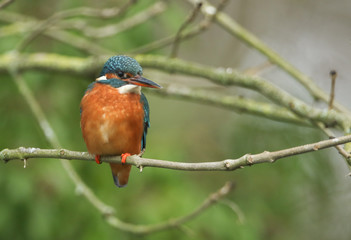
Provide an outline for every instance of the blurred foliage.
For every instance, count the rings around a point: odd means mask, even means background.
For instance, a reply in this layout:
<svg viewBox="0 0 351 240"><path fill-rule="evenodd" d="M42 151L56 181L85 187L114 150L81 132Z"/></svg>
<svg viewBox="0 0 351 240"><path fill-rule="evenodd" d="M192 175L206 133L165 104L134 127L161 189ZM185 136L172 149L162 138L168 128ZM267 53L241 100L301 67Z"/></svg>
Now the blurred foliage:
<svg viewBox="0 0 351 240"><path fill-rule="evenodd" d="M321 212L333 208L331 189L336 183L332 164L327 160L331 149L318 153L313 153L281 160L273 165L267 164L250 167L233 172L186 172L149 168L140 173L133 167L128 188L117 189L113 184L109 168L106 164L99 166L92 163L76 161L72 162L77 171L96 194L107 203L115 207L117 216L126 221L137 224L151 224L186 214L196 207L211 193L215 191L227 180L236 182L236 189L227 197L239 206L245 217L244 222L240 223L236 214L224 203L217 204L186 225L189 230L188 234L176 229L153 234L142 239L309 239L316 235L322 240L324 235L309 231L309 226L320 223L315 220L325 216ZM212 161L238 157L246 153L257 153L267 150L276 150L319 140L321 136L316 130L273 122L203 105L156 97L148 94L151 110L151 127L148 137L146 157L179 161ZM12 161L0 167L0 227L0 239L134 239L135 236L116 230L107 225L100 214L83 198L75 194L75 189L57 160L30 160L25 170L21 161ZM86 87L95 78L87 79L81 77L47 72L29 71L24 73L24 77L46 113L64 148L85 151L85 147L80 130L79 104ZM1 133L0 148L16 148L20 146L50 148L31 112L8 75L3 72L0 83L0 129ZM96 40L104 46L117 52L124 52L154 40L160 35L166 36L175 32L187 13L187 6L169 2L170 6L165 13L139 26L113 37ZM75 7L86 6L101 8L123 5L123 1L15 1L7 10L29 15L44 19L58 11ZM25 51L46 51L69 55L87 56L71 47L41 36ZM0 52L11 51L23 36L12 36L1 40ZM137 12L149 5L153 1L139 1L127 15Z"/></svg>

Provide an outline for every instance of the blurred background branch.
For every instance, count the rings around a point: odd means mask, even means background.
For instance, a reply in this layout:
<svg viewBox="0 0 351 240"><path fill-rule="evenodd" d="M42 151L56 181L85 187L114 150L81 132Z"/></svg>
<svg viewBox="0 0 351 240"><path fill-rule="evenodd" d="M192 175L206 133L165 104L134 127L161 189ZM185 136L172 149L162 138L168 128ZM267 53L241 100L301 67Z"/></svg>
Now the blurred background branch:
<svg viewBox="0 0 351 240"><path fill-rule="evenodd" d="M239 24L229 16L223 13L219 13L214 16L216 22L225 30L236 37L240 39L245 43L254 48L260 52L268 58L271 62L275 64L302 84L311 94L316 100L321 100L327 103L329 102L329 95L327 94L314 83L314 81L294 67L294 66L281 57L281 56L271 49L263 42L254 35L248 31ZM204 15L213 15L214 6L205 2L204 5L201 9ZM341 105L336 102L336 108L348 115L351 116L350 110ZM196 0L188 0L196 5L198 1Z"/></svg>
<svg viewBox="0 0 351 240"><path fill-rule="evenodd" d="M347 132L350 131L351 121L347 116L332 109L319 109L304 102L281 89L271 84L266 80L256 76L250 76L242 74L233 69L228 68L226 69L209 67L179 59L169 59L161 56L145 55L140 55L135 57L141 65L147 68L152 68L167 72L184 74L191 76L202 77L220 85L234 85L254 90L260 93L274 102L299 116L303 119L323 122L327 126L337 125L338 127ZM87 74L91 71L96 71L97 62L104 61L90 58L86 59L73 58L62 56L47 54L39 54L16 56L11 53L0 56L0 71L8 68L16 63L19 69L38 69L80 73ZM172 91L168 91L167 95L172 95ZM272 119L278 119L272 113ZM268 113L262 116L269 116Z"/></svg>

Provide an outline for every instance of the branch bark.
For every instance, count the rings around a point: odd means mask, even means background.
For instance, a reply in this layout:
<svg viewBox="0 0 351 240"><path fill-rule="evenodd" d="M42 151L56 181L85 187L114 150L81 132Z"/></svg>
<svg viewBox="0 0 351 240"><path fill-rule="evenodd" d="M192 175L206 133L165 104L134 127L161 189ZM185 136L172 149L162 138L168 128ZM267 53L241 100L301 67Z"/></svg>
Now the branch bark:
<svg viewBox="0 0 351 240"><path fill-rule="evenodd" d="M298 125L312 127L311 122L300 117L283 107L277 106L273 104L254 100L240 96L232 95L226 95L222 94L217 91L210 91L202 89L196 89L184 86L173 84L167 86L163 83L163 89L156 91L152 91L153 94L158 95L165 96L202 103L203 104L208 104L224 108L235 111L239 113L245 113L263 117L273 120L283 122L296 124Z"/></svg>
<svg viewBox="0 0 351 240"><path fill-rule="evenodd" d="M267 57L269 61L275 64L283 70L288 74L294 78L305 87L308 92L317 100L321 100L327 103L329 102L329 95L316 85L314 81L306 75L304 74L269 47L257 37L243 27L228 15L222 12L215 15L214 20L216 23L229 33L236 37L249 46L255 49ZM214 7L205 0L201 9L202 13L206 16L212 16ZM339 103L335 103L335 108L351 117L351 111ZM194 5L197 3L197 0L187 0Z"/></svg>
<svg viewBox="0 0 351 240"><path fill-rule="evenodd" d="M134 58L144 67L152 68L171 73L178 73L207 79L217 84L224 85L234 85L250 89L260 93L275 103L288 109L305 120L322 122L326 125L331 126L337 124L345 133L349 133L351 128L351 120L342 113L333 110L315 108L292 96L283 90L273 85L264 79L256 76L248 76L240 73L232 69L216 68L190 62L178 59L170 59L162 56L144 55L139 55ZM34 54L19 54L7 53L0 56L0 72L6 70L16 63L18 70L22 70L35 69L74 73L84 75L91 74L97 71L97 66L101 66L107 58L103 56L94 58L85 58L71 57L55 54L38 53Z"/></svg>
<svg viewBox="0 0 351 240"><path fill-rule="evenodd" d="M176 162L144 158L134 155L127 158L126 163L130 164L142 169L146 167L154 167L188 171L232 171L247 166L263 163L272 163L279 159L295 155L302 154L328 148L346 143L351 142L351 135L320 141L313 143L271 152L267 151L257 154L248 154L236 159L227 159L222 161L194 163ZM25 148L21 147L16 149L5 149L0 152L0 159L6 162L12 160L21 160L35 158L54 158L72 160L81 160L94 161L94 156L86 152L80 152L63 149L51 149ZM121 159L120 156L105 156L101 157L102 162L117 163L121 163Z"/></svg>

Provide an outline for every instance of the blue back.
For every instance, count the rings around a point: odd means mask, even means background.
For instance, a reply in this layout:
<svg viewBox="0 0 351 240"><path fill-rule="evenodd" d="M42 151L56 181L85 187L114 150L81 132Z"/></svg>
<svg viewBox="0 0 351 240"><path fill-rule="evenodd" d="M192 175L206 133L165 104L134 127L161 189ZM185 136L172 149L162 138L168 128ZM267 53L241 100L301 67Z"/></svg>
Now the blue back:
<svg viewBox="0 0 351 240"><path fill-rule="evenodd" d="M144 130L141 145L141 150L142 150L146 148L146 139L147 131L150 126L149 109L149 105L147 100L144 94L142 93L141 92L140 101L142 102L144 111Z"/></svg>

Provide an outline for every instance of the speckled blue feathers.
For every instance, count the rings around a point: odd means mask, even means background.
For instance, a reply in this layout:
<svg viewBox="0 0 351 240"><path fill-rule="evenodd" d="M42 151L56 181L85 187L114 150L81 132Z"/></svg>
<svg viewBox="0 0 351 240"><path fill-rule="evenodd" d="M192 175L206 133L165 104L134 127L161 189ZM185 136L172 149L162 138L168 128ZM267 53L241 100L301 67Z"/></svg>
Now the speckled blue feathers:
<svg viewBox="0 0 351 240"><path fill-rule="evenodd" d="M134 75L142 75L142 68L136 60L128 56L122 55L117 55L119 56L114 56L108 59L108 60L104 65L102 70L99 76L103 76L107 73L113 73L119 71L125 72L126 73L130 73Z"/></svg>

